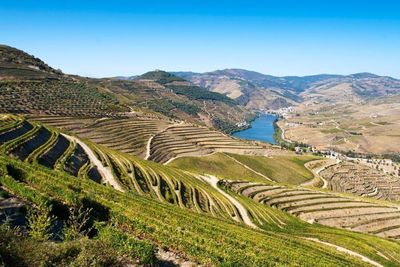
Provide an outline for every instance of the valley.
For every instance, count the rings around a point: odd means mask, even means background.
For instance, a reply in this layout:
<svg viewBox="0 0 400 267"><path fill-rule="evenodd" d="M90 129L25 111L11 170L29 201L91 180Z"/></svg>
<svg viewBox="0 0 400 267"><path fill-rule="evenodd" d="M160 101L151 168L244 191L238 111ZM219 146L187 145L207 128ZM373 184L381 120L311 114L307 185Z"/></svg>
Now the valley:
<svg viewBox="0 0 400 267"><path fill-rule="evenodd" d="M92 78L69 75L53 69L40 60L14 48L0 45L0 259L18 266L87 266L79 260L96 259L101 267L112 261L118 266L168 266L172 263L185 266L400 266L400 181L394 155L399 151L397 144L397 79L364 74L357 76L321 75L301 77L277 77L236 69L204 74L184 73L170 73L158 70L134 77ZM274 122L278 115L282 117L277 123L287 144L274 139ZM38 230L40 238L33 234L36 217L50 222ZM362 159L357 153L369 153L375 157ZM279 114L257 116L268 110ZM393 160L377 158L392 155ZM304 150L295 150L302 142Z"/></svg>

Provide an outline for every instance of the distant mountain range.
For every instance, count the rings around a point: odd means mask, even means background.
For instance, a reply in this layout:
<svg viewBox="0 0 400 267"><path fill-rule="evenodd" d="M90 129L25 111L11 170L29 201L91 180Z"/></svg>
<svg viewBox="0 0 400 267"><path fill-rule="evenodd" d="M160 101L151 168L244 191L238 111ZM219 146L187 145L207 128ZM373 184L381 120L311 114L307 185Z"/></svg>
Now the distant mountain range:
<svg viewBox="0 0 400 267"><path fill-rule="evenodd" d="M99 96L96 92L107 96L100 96L100 101L108 101L107 109L114 110L122 110L132 103L142 110L148 110L170 117L218 127L227 131L235 130L235 125L250 120L253 116L250 111L273 110L298 104L310 98L320 101L333 102L342 101L368 101L400 94L400 80L384 76L380 76L370 73L359 73L347 75L324 74L300 77L296 76L278 77L241 69L227 69L204 73L184 72L167 72L159 70L152 71L142 75L126 77L122 76L99 79L86 78L74 75L67 75L58 70L53 69L41 60L22 51L5 45L0 45L0 80L44 81L58 81L57 86L64 82L69 82L68 88L75 86L70 83L85 83L81 86L88 86L95 98ZM104 113L106 110L93 110L94 113ZM119 99L120 104L113 100L109 99ZM30 85L26 82L24 86Z"/></svg>
<svg viewBox="0 0 400 267"><path fill-rule="evenodd" d="M289 106L301 102L308 94L317 93L323 94L331 88L336 87L341 84L347 84L351 89L351 95L357 98L366 99L385 96L395 94L400 94L400 81L390 77L380 76L370 73L359 73L348 75L344 75L324 74L298 77L299 76L292 76L278 77L241 69L227 69L204 73L182 72L174 72L174 74L199 86L204 87L212 91L222 93L236 100L247 108L259 110L270 109L276 109Z"/></svg>

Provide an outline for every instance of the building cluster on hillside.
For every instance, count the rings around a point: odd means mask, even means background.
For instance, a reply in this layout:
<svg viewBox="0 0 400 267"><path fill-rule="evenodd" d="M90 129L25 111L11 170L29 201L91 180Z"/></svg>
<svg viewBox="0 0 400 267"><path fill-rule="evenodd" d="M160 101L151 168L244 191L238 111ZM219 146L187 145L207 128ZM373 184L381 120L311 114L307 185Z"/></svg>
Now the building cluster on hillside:
<svg viewBox="0 0 400 267"><path fill-rule="evenodd" d="M236 126L240 128L244 127L248 127L249 125L250 124L246 121L241 121L239 122L238 123L237 121Z"/></svg>

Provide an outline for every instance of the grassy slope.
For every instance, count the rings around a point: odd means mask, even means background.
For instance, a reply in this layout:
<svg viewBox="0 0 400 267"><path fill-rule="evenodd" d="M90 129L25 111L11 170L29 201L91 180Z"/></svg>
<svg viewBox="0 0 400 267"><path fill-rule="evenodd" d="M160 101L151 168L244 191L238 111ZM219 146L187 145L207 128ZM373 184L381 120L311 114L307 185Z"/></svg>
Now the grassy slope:
<svg viewBox="0 0 400 267"><path fill-rule="evenodd" d="M304 164L312 160L318 159L317 157L311 156L275 156L270 158L259 156L249 156L233 154L228 155L232 157L251 168L277 182L296 184L299 184L305 181L313 178L313 174L309 170L304 167ZM217 153L212 155L203 157L185 157L179 158L170 163L169 166L180 168L191 172L212 174L222 178L226 178L231 180L266 181L263 177L239 164L222 153Z"/></svg>
<svg viewBox="0 0 400 267"><path fill-rule="evenodd" d="M239 164L232 159L228 157L223 153L216 153L208 156L198 157L186 157L178 158L171 162L168 166L170 166L189 171L194 173L207 174L211 174L221 178L225 178L233 180L241 180L245 179L249 181L254 181L265 182L266 179Z"/></svg>
<svg viewBox="0 0 400 267"><path fill-rule="evenodd" d="M274 181L282 183L299 184L313 178L313 174L309 170L304 167L304 164L310 161L318 159L318 157L312 156L275 156L271 157L253 156L248 156L233 154L229 154L236 159L249 167L258 171L269 177Z"/></svg>

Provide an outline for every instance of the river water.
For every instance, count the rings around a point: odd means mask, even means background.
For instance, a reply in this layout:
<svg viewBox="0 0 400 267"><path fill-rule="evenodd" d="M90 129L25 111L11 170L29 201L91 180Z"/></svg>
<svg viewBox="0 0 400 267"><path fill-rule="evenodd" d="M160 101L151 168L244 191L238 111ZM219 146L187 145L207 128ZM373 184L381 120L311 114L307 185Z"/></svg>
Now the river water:
<svg viewBox="0 0 400 267"><path fill-rule="evenodd" d="M250 140L254 140L266 142L274 144L276 144L276 143L273 137L275 131L274 126L274 122L278 117L274 115L268 114L264 114L266 115L262 115L254 120L251 124L251 128L249 128L245 130L233 133L232 135L239 138Z"/></svg>

